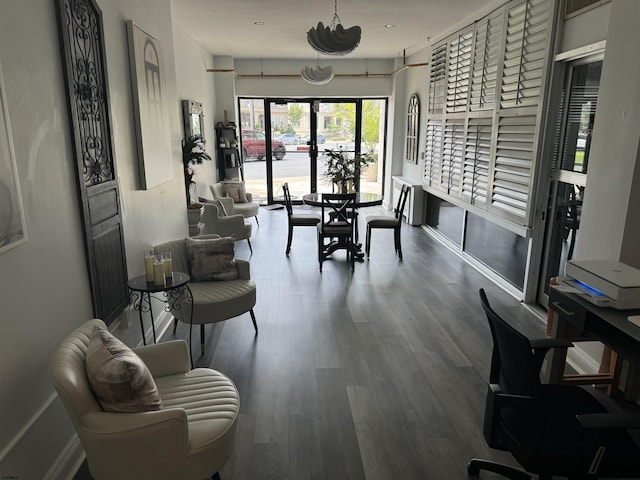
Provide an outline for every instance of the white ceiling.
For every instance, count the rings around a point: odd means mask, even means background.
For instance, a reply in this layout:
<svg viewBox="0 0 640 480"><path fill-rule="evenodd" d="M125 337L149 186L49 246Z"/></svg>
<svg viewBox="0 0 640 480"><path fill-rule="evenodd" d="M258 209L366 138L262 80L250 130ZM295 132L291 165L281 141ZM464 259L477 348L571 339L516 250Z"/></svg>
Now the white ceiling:
<svg viewBox="0 0 640 480"><path fill-rule="evenodd" d="M184 28L197 42L214 55L225 55L242 58L315 59L318 55L307 42L307 31L321 20L325 26L330 25L334 15L335 5L334 0L172 0L172 13L174 20ZM359 47L345 58L374 59L408 56L427 46L429 38L434 39L465 26L507 1L505 0L337 0L337 13L345 29L358 24L362 29L362 37ZM384 28L388 24L394 24L395 28ZM331 58L322 54L320 58ZM254 23L263 22L263 26Z"/></svg>

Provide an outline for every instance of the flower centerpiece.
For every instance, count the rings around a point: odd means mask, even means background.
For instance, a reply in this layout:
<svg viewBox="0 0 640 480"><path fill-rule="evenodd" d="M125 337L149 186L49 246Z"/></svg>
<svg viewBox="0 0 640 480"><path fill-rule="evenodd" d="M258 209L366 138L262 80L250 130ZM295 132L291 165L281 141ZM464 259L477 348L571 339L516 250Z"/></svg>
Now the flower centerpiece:
<svg viewBox="0 0 640 480"><path fill-rule="evenodd" d="M352 153L345 152L340 145L339 150L325 149L327 160L324 176L329 183L338 185L338 190L345 193L350 190L349 185L352 185L355 180L359 178L361 170L374 160L368 154L362 155L356 155Z"/></svg>
<svg viewBox="0 0 640 480"><path fill-rule="evenodd" d="M196 165L202 164L203 162L212 160L211 156L205 151L205 140L199 134L188 138L182 141L183 169L184 167L185 185L187 206L191 208L192 202L191 186L195 184L194 178L195 172L193 168ZM200 208L201 206L196 204L193 208Z"/></svg>

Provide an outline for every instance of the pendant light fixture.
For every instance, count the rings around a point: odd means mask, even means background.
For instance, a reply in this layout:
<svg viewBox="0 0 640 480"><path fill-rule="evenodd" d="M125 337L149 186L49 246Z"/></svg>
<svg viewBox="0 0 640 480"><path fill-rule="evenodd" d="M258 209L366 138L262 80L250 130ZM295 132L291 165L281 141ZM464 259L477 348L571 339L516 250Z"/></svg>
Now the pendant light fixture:
<svg viewBox="0 0 640 480"><path fill-rule="evenodd" d="M346 29L342 26L341 21L337 13L337 0L334 0L334 16L330 25L326 27L319 21L317 27L312 27L307 34L308 43L318 52L328 55L345 55L353 51L359 44L361 37L361 29L358 25Z"/></svg>
<svg viewBox="0 0 640 480"><path fill-rule="evenodd" d="M306 66L302 69L301 73L301 77L308 83L315 85L323 85L329 83L334 77L334 71L332 66L322 66L319 61L319 53L318 55L318 59L315 67Z"/></svg>

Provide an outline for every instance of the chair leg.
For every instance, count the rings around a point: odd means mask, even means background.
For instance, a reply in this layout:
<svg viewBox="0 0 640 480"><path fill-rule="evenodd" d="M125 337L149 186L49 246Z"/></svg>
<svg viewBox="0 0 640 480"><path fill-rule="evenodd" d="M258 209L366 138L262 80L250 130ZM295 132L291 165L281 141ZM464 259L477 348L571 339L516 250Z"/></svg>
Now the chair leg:
<svg viewBox="0 0 640 480"><path fill-rule="evenodd" d="M175 335L177 329L178 319L174 317L173 334Z"/></svg>
<svg viewBox="0 0 640 480"><path fill-rule="evenodd" d="M403 256L402 255L401 240L401 236L400 229L395 229L394 232L394 238L396 249L397 252L400 260L402 260Z"/></svg>
<svg viewBox="0 0 640 480"><path fill-rule="evenodd" d="M255 216L256 223L259 228L259 225L258 216Z"/></svg>
<svg viewBox="0 0 640 480"><path fill-rule="evenodd" d="M204 354L205 340L205 326L206 325L202 324L200 326L200 332L201 348L201 352L202 356Z"/></svg>
<svg viewBox="0 0 640 480"><path fill-rule="evenodd" d="M247 238L247 240L251 254L253 253L252 246L249 238Z"/></svg>
<svg viewBox="0 0 640 480"><path fill-rule="evenodd" d="M367 224L366 235L365 244L365 248L366 256L369 257L370 255L370 251L371 231L371 227Z"/></svg>
<svg viewBox="0 0 640 480"><path fill-rule="evenodd" d="M256 319L255 314L252 308L249 312L250 313L254 328L256 332L257 333L258 333L258 329Z"/></svg>
<svg viewBox="0 0 640 480"><path fill-rule="evenodd" d="M290 253L290 249L292 241L293 227L292 225L289 225L288 232L288 237L286 251L286 255L289 255Z"/></svg>

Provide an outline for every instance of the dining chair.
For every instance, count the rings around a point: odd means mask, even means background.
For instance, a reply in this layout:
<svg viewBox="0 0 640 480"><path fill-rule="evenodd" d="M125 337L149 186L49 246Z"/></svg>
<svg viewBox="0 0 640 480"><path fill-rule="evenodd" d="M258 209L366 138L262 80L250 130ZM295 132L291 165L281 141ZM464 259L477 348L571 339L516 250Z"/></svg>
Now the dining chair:
<svg viewBox="0 0 640 480"><path fill-rule="evenodd" d="M402 185L396 208L394 210L394 216L366 216L366 233L365 250L367 258L370 254L371 234L372 229L393 229L394 233L394 238L395 252L398 253L399 259L403 259L401 244L401 228L404 209L409 192L409 185Z"/></svg>
<svg viewBox="0 0 640 480"><path fill-rule="evenodd" d="M356 193L341 194L325 193L322 194L321 213L321 220L318 224L318 256L320 273L322 270L323 260L339 249L344 249L347 254L347 259L350 261L352 272L355 267L355 257L356 249L353 242L354 234ZM325 244L326 237L331 240L329 244Z"/></svg>
<svg viewBox="0 0 640 480"><path fill-rule="evenodd" d="M288 237L285 255L289 255L291 247L293 231L294 226L311 226L315 227L320 223L321 219L319 215L311 213L307 214L294 213L293 206L288 185L286 182L282 185L284 195L285 205L288 217Z"/></svg>

